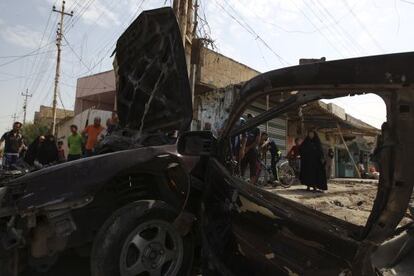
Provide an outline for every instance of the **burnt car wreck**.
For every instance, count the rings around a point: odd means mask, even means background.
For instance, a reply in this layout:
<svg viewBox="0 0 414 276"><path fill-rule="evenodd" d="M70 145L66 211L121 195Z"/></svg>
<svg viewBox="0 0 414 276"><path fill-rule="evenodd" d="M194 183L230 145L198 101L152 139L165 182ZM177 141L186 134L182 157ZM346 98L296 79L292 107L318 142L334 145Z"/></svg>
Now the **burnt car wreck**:
<svg viewBox="0 0 414 276"><path fill-rule="evenodd" d="M84 251L90 258L92 275L197 275L282 275L378 275L386 262L388 249L382 245L396 235L396 228L406 212L413 186L414 173L410 160L414 153L414 133L411 128L414 122L414 52L349 59L296 66L271 71L253 78L243 86L219 138L206 131L187 132L192 116L191 96L184 53L179 28L172 10L165 8L143 12L118 40L114 65L116 73L120 127L114 134L105 138L101 145L101 154L23 174L2 178L0 189L0 275L15 275L17 264L45 271L53 264L61 253L69 249ZM358 226L324 214L244 182L232 174L230 139L235 136L289 110L318 99L326 99L375 92L387 105L387 121L383 126L376 152L380 165L380 177L377 194L371 214L365 226ZM240 125L236 124L247 105L255 99L268 95L276 96L285 92L285 99L277 106ZM177 130L180 135L176 144L169 134Z"/></svg>

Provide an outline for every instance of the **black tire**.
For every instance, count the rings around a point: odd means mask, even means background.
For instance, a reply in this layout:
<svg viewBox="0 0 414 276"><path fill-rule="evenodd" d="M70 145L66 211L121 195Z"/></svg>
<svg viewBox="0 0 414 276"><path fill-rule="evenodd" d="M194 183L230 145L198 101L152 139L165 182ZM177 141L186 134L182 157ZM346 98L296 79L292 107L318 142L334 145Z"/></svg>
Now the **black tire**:
<svg viewBox="0 0 414 276"><path fill-rule="evenodd" d="M126 206L116 211L103 225L94 241L91 256L91 272L92 276L107 276L128 275L121 272L121 266L124 272L134 266L146 267L152 262L152 264L159 263L158 269L164 273L174 271L167 275L189 275L191 271L194 251L193 238L192 232L184 237L171 232L176 229L173 223L178 213L171 207L165 203L160 201L137 201ZM158 247L159 251L154 249L154 242L150 239L145 241L144 249L132 248L136 243L140 243L144 231L152 231L151 228L158 229L164 226L166 232L164 240L169 240L173 243L180 244L177 250L165 247L163 251ZM167 259L167 252L178 255L173 260L160 264ZM133 265L130 266L126 263L131 259L128 255L133 255ZM157 257L153 257L153 250L156 251ZM134 252L130 254L130 247ZM154 222L157 227L152 227ZM165 252L165 257L160 254ZM165 266L168 266L167 271L165 271ZM142 227L145 229L139 232ZM144 255L142 251L147 252ZM125 259L125 263L121 261Z"/></svg>
<svg viewBox="0 0 414 276"><path fill-rule="evenodd" d="M292 167L286 162L279 167L279 173L280 185L285 188L289 188L294 182L296 177L295 178L295 173Z"/></svg>

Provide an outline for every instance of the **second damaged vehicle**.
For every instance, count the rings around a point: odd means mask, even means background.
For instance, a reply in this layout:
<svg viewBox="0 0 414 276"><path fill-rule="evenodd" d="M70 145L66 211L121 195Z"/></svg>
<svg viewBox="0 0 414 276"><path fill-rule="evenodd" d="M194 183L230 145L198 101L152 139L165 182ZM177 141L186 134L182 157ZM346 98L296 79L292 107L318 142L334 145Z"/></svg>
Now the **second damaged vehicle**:
<svg viewBox="0 0 414 276"><path fill-rule="evenodd" d="M197 197L197 189L201 187L199 179L189 179L197 158L183 158L176 153L176 134L188 129L192 115L191 96L181 35L173 12L169 9L160 9L142 13L117 41L114 65L117 84L117 103L120 126L116 131L101 142L98 155L49 167L17 177L11 177L2 181L0 191L0 275L15 275L28 267L32 270L47 271L56 261L60 254L70 249L90 255L92 275L102 276L151 274L149 275L187 275L192 268L195 244L192 223L198 210L193 198Z"/></svg>
<svg viewBox="0 0 414 276"><path fill-rule="evenodd" d="M102 142L100 155L47 168L1 182L0 242L1 274L18 273L14 269L24 264L43 270L51 266L62 252L72 248L90 255L92 275L188 275L199 273L194 264L202 268L202 275L378 275L380 264L373 265L372 258L378 247L391 237L406 211L413 185L414 173L410 161L414 153L414 133L410 127L414 124L413 53L358 58L290 67L262 74L247 82L237 95L231 111L217 138L205 131L186 132L191 120L191 97L181 36L172 9L167 8L143 12L118 40L114 65L117 77L118 105L121 128ZM387 119L377 146L376 157L380 163L380 177L377 196L366 226L358 226L314 210L248 183L237 176L231 140L236 136L290 110L319 99L329 99L368 92L378 94L387 105ZM240 117L251 102L265 95L274 98L279 104L242 125L238 124ZM180 136L176 146L170 133L179 131Z"/></svg>

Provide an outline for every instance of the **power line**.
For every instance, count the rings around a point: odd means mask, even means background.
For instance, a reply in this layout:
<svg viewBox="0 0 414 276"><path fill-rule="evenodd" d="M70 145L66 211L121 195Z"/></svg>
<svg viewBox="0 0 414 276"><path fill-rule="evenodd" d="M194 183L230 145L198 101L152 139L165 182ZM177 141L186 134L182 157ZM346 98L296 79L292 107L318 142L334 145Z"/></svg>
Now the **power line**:
<svg viewBox="0 0 414 276"><path fill-rule="evenodd" d="M68 28L67 31L68 34L73 28L73 27L80 19L93 3L96 0L88 0L88 2L82 7L78 13L78 15L73 18L72 23Z"/></svg>
<svg viewBox="0 0 414 276"><path fill-rule="evenodd" d="M72 52L79 60L83 66L87 69L88 69L89 74L90 73L92 73L92 69L86 64L85 63L83 60L72 47L64 35L63 34L63 38L67 44L67 45ZM109 86L113 86L111 84L105 83L107 82L103 79L100 80L104 81L102 82Z"/></svg>
<svg viewBox="0 0 414 276"><path fill-rule="evenodd" d="M399 0L402 2L409 4L414 5L414 2L413 2L406 0Z"/></svg>
<svg viewBox="0 0 414 276"><path fill-rule="evenodd" d="M21 55L16 55L4 56L0 56L0 59L17 58L22 58L34 56L38 56L43 54L53 52L53 50L48 50L46 51L45 51L37 53Z"/></svg>
<svg viewBox="0 0 414 276"><path fill-rule="evenodd" d="M106 43L100 43L100 45L104 45L103 47L99 48L95 51L98 54L95 56L99 57L102 56L95 64L90 67L86 66L87 72L84 72L79 75L80 76L90 73L98 66L102 63L107 55L108 55L115 45L117 41L116 36L117 38L120 34L116 32L112 34L112 35ZM131 16L129 20L124 23L123 26L122 30L123 32L126 26L131 24L131 23L139 13L142 9L142 7L146 0L141 0L141 1L137 6L137 8L133 15Z"/></svg>
<svg viewBox="0 0 414 276"><path fill-rule="evenodd" d="M217 0L215 0L215 3L231 18L250 34L254 37L255 37L255 40L259 40L263 45L277 57L279 61L282 65L289 65L289 62L288 62L269 46L265 40L261 38L262 37L258 34L246 23L245 22L246 26L239 20L225 9Z"/></svg>
<svg viewBox="0 0 414 276"><path fill-rule="evenodd" d="M365 49L359 44L357 40L356 40L350 35L348 31L339 24L335 24L331 27L337 29L338 33L342 32L348 40L351 47L352 48L358 53L364 54L365 53ZM318 5L322 8L320 12L323 14L323 12L326 14L325 18L328 19L328 16L335 23L336 19L320 0L315 0L315 6L318 7Z"/></svg>
<svg viewBox="0 0 414 276"><path fill-rule="evenodd" d="M380 51L385 52L381 45L379 43L367 28L355 13L351 8L347 0L342 0L345 5L350 12L351 14L364 31L365 31L373 42L378 48Z"/></svg>
<svg viewBox="0 0 414 276"><path fill-rule="evenodd" d="M292 1L292 2L300 12L305 18L314 28L318 30L318 33L320 33L322 37L326 40L337 53L343 57L345 57L341 51L337 48L325 34L320 30L318 28L308 16L307 14L303 12L303 10L299 7L298 6L295 2L296 1Z"/></svg>
<svg viewBox="0 0 414 276"><path fill-rule="evenodd" d="M27 57L42 54L44 54L44 52L42 53L37 53L39 50L44 48L54 43L53 42L53 41L46 44L39 48L28 53L20 56L14 59L1 64L0 63L0 67L10 64Z"/></svg>
<svg viewBox="0 0 414 276"><path fill-rule="evenodd" d="M35 60L33 62L32 71L29 71L29 73L34 72L40 72L45 70L45 68L49 69L49 67L51 64L53 59L52 57L56 50L53 49L51 44L48 49L51 49L51 53L49 54L44 55L41 59ZM25 86L28 87L34 95L36 93L39 86L44 77L44 74L36 74L36 76L31 82L25 82L23 89ZM55 30L54 26L56 26L57 22L57 18L54 19L49 30L49 34L47 40L52 40L52 36L55 34Z"/></svg>
<svg viewBox="0 0 414 276"><path fill-rule="evenodd" d="M321 24L324 24L324 21L319 15L313 8L313 5L308 4L306 0L302 0L302 1L316 18L320 21ZM351 55L353 55L353 53L352 49L348 47L348 46L345 42L340 39L336 40L338 41L337 43L342 46L342 48L346 51ZM329 34L330 32L330 37L333 38L338 35L339 35L339 32L336 33L335 31L330 29L331 28L326 28L326 30ZM323 13L322 17L323 16L324 16L326 20L326 17Z"/></svg>
<svg viewBox="0 0 414 276"><path fill-rule="evenodd" d="M42 34L41 38L39 42L38 48L40 48L42 44L45 37L45 35L49 25L52 13L52 11L50 11L49 14L45 27ZM35 66L37 62L38 58L38 56L36 56L33 62L30 71L29 69L29 73L34 72ZM28 87L27 86L29 80L26 79L24 85L24 87ZM53 26L52 27L53 29Z"/></svg>
<svg viewBox="0 0 414 276"><path fill-rule="evenodd" d="M320 27L314 28L313 29L308 31L304 30L300 30L288 29L283 26L280 25L266 20L261 16L257 14L254 10L250 10L250 12L252 12L256 18L264 23L272 26L286 33L310 34L313 34L318 32L327 28L334 27L334 26L339 24L343 19L347 18L350 13L349 11L342 15L332 23L330 24L326 24ZM356 6L362 2L363 1L359 1L359 2L354 3L351 9L353 10ZM284 11L294 13L296 14L298 12L288 11L290 10L286 10ZM239 1L240 4L241 3L240 0Z"/></svg>
<svg viewBox="0 0 414 276"><path fill-rule="evenodd" d="M339 31L336 25L332 28L326 28L326 30L332 39L333 37L335 42L351 55L355 55L354 54L358 55L358 49L355 49L353 44L352 42L349 48L349 45L345 42L349 42L341 35L340 29ZM309 4L306 0L302 0L302 1L308 8L314 16L318 19L321 24L325 24L325 20L329 23L329 19L317 5L317 3ZM320 17L318 13L320 13Z"/></svg>

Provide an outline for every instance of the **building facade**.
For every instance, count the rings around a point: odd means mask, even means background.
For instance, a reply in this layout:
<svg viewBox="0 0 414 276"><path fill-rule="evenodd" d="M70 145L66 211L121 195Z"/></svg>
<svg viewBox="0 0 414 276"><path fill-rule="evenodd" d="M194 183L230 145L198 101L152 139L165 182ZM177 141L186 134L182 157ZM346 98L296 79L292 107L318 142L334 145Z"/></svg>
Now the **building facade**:
<svg viewBox="0 0 414 276"><path fill-rule="evenodd" d="M234 97L238 92L242 83L261 73L241 63L205 47L201 47L199 61L197 67L197 75L194 94L192 130L198 130L205 129L206 124L213 124L213 131L221 121L218 117L222 117L230 110ZM96 74L78 79L77 86L75 106L75 116L89 109L94 109L110 111L116 110L115 76L113 70ZM286 149L287 120L283 118L271 120L267 126L262 128L269 132L269 136L276 140L278 145L284 152ZM272 106L267 107L265 102L257 101L245 112L255 115L264 111ZM212 121L213 116L216 120Z"/></svg>
<svg viewBox="0 0 414 276"><path fill-rule="evenodd" d="M47 106L41 105L38 112L37 110L34 115L34 121L32 121L36 124L40 123L47 124L52 124L53 120L53 108ZM56 113L56 118L57 122L58 122L65 119L70 118L74 116L74 111L72 110L61 109L57 108Z"/></svg>

